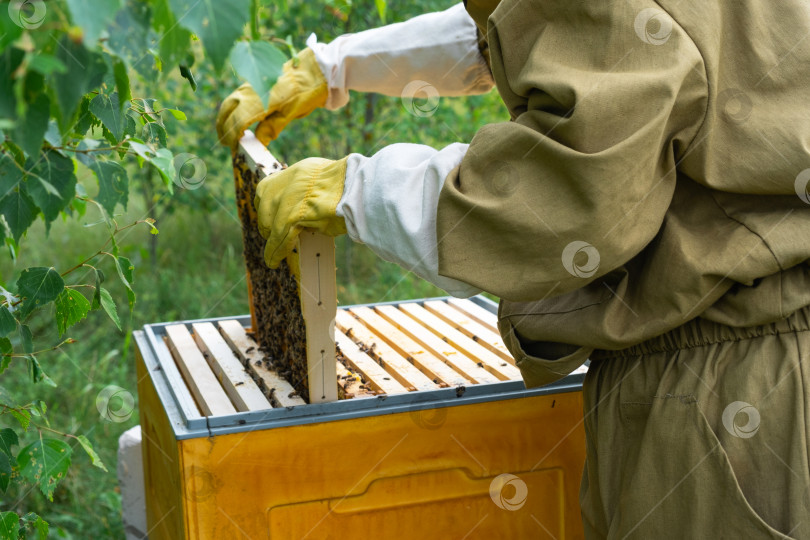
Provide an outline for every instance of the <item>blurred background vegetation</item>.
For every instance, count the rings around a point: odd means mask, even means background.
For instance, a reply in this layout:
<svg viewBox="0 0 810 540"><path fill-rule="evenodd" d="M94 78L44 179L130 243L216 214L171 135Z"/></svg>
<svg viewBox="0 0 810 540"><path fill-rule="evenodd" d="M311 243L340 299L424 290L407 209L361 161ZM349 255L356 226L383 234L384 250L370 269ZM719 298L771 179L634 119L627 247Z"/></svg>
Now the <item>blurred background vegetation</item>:
<svg viewBox="0 0 810 540"><path fill-rule="evenodd" d="M185 152L201 157L208 169L204 183L196 190L177 189L173 196L167 194L158 175L149 167L129 166L130 192L127 213L115 219L122 224L146 217L154 217L160 235L150 235L147 228L132 228L120 237L121 254L131 259L136 269L134 285L138 295L131 317L124 302L119 305L125 331L119 333L100 310L90 312L86 324L78 325L72 335L78 342L39 359L45 370L60 386L51 389L22 383L30 377L24 370L8 370L3 376L3 385L20 390L20 400L42 398L49 404L49 421L67 431L87 433L110 473L91 467L87 458L77 458L66 479L57 488L52 506L37 489L12 488L4 495L19 512L34 511L48 516L52 532L67 538L122 538L120 499L115 472L117 440L121 433L138 423L137 409L126 423L102 422L94 402L99 391L110 384L125 388L137 398L131 332L148 323L244 314L248 311L240 225L236 212L229 151L217 145L214 121L219 104L240 82L229 68L223 75L216 74L199 46L193 70L198 85L195 92L178 73L133 84L132 95L158 97L158 106L182 109L188 120L166 123L174 154ZM509 119L496 91L486 95L463 98L442 98L434 115L421 118L408 113L398 97L353 93L349 105L337 112L321 110L290 125L270 147L276 157L288 164L313 155L337 159L352 152L370 155L385 145L397 142L416 142L439 147L455 142L469 142L478 128L487 123ZM383 25L375 0L309 2L264 0L260 18L262 38L290 38L299 49L313 31L323 43L341 34ZM350 304L444 295L442 291L374 255L368 249L343 237L337 240L339 303ZM108 239L103 226L88 226L89 214L83 219L57 220L47 233L43 222L37 222L28 233L16 263L0 258L0 274L5 282L14 282L20 270L32 264L74 264L95 251ZM419 1L390 0L384 13L387 24L451 6L452 0ZM33 319L34 334L58 336L51 318ZM90 195L98 189L94 178L77 172ZM114 299L126 298L121 284L108 281Z"/></svg>

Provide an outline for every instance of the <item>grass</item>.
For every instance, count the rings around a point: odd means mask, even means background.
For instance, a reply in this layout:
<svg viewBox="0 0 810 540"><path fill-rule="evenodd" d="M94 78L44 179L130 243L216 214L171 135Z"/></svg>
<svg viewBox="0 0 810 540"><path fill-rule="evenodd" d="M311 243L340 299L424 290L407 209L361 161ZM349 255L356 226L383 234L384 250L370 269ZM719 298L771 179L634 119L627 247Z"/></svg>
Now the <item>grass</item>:
<svg viewBox="0 0 810 540"><path fill-rule="evenodd" d="M116 475L117 438L126 430L138 423L136 386L131 331L148 323L243 314L248 312L240 228L227 211L227 201L209 213L178 211L157 223L159 233L153 258L148 247L152 239L147 227L136 228L121 239L122 254L134 261L137 299L132 315L128 315L123 287L117 282L113 268L105 268L108 286L119 307L126 328L120 333L102 311L95 311L67 333L78 342L39 357L44 370L59 386L30 385L25 361L17 359L2 376L1 384L12 390L20 402L40 398L48 404L48 419L54 428L71 433L88 435L109 472L93 467L78 445L74 447L72 468L54 493L54 503L49 503L37 489L11 489L3 496L0 508L38 512L67 538L122 538L124 534L120 516L121 504ZM441 290L376 257L370 250L343 237L337 240L339 303L349 304L444 295ZM84 223L93 220L88 211L86 218L54 222L49 234L39 222L22 242L23 248L16 266L4 259L0 264L0 275L4 284L13 284L20 270L32 264L54 264L63 269L100 248L106 238L103 226L85 227ZM109 384L122 387L136 398L136 408L132 416L119 424L103 420L96 407L96 395ZM52 319L34 314L34 335L42 339L37 349L59 342ZM125 215L117 218L122 225L147 215L145 205L134 199ZM37 439L36 431L30 429L24 445ZM110 405L117 409L117 397ZM212 182L230 182L214 178Z"/></svg>

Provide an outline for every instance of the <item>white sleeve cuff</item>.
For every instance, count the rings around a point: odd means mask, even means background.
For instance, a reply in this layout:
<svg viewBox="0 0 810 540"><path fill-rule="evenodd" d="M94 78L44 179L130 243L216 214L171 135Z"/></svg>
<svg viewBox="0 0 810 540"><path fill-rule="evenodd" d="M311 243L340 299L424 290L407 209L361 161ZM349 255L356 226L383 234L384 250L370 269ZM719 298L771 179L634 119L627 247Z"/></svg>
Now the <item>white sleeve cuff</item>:
<svg viewBox="0 0 810 540"><path fill-rule="evenodd" d="M345 219L348 234L355 241L365 243L381 258L395 263L457 297L467 297L478 294L480 290L464 282L438 275L438 258L436 220L439 195L447 175L460 164L468 145L458 143L452 144L439 151L425 145L400 143L387 146L370 158L354 153L348 157L344 192L337 208L337 214Z"/></svg>
<svg viewBox="0 0 810 540"><path fill-rule="evenodd" d="M325 107L333 111L349 101L349 90L378 93L390 96L408 96L409 92L424 91L425 83L435 88L435 93L440 96L454 96L480 94L489 91L494 85L492 74L478 47L476 26L461 3L444 11L425 14L403 22L340 37L328 44L318 43L314 33L307 39L307 46L311 48L328 83L329 94Z"/></svg>

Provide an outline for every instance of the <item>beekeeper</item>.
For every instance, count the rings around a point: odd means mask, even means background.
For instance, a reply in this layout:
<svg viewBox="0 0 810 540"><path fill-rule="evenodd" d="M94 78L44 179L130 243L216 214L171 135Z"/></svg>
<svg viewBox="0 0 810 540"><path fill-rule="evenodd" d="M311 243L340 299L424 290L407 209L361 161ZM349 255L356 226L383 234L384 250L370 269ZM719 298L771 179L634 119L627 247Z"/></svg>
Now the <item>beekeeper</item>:
<svg viewBox="0 0 810 540"><path fill-rule="evenodd" d="M295 64L289 62L272 90L267 110L249 86L242 86L223 103L217 125L222 142L233 146L246 126L258 121L257 136L267 143L289 123L319 107L336 110L347 103L350 89L404 97L414 85L442 96L477 94L496 86L511 115L511 121L483 126L470 143L435 149L419 144L392 144L368 158L354 153L338 161L308 158L261 182L256 200L268 264L275 267L288 254L302 226L350 237L458 297L487 291L500 297L499 328L529 387L551 383L591 359L584 386L587 459L580 496L584 525L588 538L810 538L810 307L810 11L805 0L784 0L778 3L669 1L573 2L562 0L468 1L465 5L319 44L312 36Z"/></svg>

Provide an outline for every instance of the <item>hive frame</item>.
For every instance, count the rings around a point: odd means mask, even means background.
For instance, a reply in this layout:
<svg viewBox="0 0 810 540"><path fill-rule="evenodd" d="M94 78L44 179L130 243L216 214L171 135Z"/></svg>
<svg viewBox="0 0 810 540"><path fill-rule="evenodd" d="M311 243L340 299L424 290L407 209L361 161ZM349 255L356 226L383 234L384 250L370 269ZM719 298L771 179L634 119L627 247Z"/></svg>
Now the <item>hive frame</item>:
<svg viewBox="0 0 810 540"><path fill-rule="evenodd" d="M336 287L335 247L333 238L307 230L300 234L296 248L299 256L300 276L299 285L302 314L305 322L306 362L309 402L314 403L336 401L338 397L337 372L335 349L334 324L337 306ZM243 155L249 168L263 177L285 168L255 136L249 129L240 140L237 153ZM257 329L256 311L250 282L248 278L252 329Z"/></svg>

